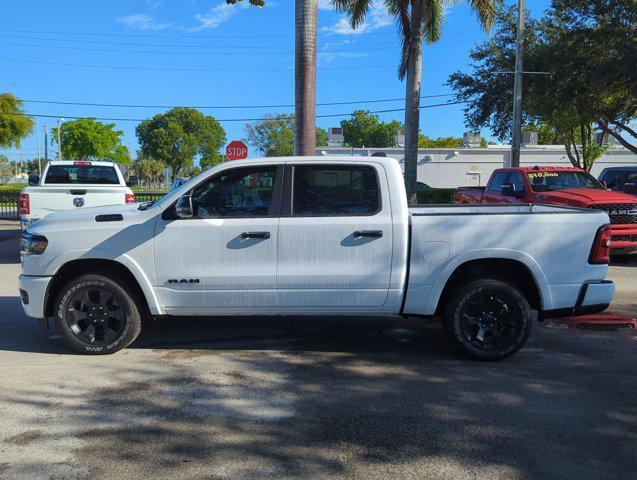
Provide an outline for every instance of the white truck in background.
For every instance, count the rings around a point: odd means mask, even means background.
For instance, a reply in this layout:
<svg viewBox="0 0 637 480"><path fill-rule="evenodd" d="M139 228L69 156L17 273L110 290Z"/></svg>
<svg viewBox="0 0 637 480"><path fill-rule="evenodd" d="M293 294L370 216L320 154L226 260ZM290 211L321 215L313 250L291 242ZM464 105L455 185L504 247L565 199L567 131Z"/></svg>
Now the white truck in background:
<svg viewBox="0 0 637 480"><path fill-rule="evenodd" d="M475 359L498 360L514 354L527 341L536 310L538 319L603 311L611 302L615 285L606 279L610 250L609 214L591 209L538 205L408 205L400 166L395 159L352 157L285 157L249 159L224 163L207 170L154 203L75 210L53 214L29 227L22 235L20 294L25 313L47 325L53 319L63 340L72 348L86 354L111 354L132 343L140 332L142 317L211 315L394 315L439 318L451 342L461 351Z"/></svg>
<svg viewBox="0 0 637 480"><path fill-rule="evenodd" d="M22 230L26 229L30 224L55 212L92 207L97 207L122 204L135 202L135 197L131 189L127 187L119 167L114 162L98 161L51 161L46 164L42 176L29 176L29 186L23 188L19 197L19 212Z"/></svg>

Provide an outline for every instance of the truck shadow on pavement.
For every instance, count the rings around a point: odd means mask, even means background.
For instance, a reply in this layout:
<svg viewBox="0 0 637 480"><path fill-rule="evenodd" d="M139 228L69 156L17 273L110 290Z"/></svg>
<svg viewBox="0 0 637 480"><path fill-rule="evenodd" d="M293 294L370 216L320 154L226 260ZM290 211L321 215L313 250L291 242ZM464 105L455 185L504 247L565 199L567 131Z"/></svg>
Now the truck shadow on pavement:
<svg viewBox="0 0 637 480"><path fill-rule="evenodd" d="M634 352L613 350L625 356L619 361L608 356L608 347L555 334L560 332L536 329L531 344L506 362L492 363L467 362L451 354L438 328L399 322L407 332L385 330L385 320L320 321L309 327L310 319L265 319L243 319L179 319L179 326L158 324L132 348L110 357L75 357L72 370L88 378L86 387L63 388L64 384L29 386L0 393L0 401L25 406L39 413L42 440L51 443L67 441L74 446L72 460L65 461L66 478L321 478L574 478L582 479L629 478L634 471L635 395ZM179 332L196 321L208 324L200 328L210 336L204 342ZM95 388L90 379L98 374L108 379ZM57 424L64 425L64 435L55 432Z"/></svg>

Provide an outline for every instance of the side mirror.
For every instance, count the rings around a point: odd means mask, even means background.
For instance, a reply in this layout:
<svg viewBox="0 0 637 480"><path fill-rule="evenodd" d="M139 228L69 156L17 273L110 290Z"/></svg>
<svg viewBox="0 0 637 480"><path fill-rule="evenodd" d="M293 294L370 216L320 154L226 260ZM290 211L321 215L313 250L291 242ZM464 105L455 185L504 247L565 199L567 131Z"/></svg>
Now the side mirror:
<svg viewBox="0 0 637 480"><path fill-rule="evenodd" d="M178 218L192 218L194 214L193 211L191 194L187 194L180 197L176 204L175 209L175 213Z"/></svg>
<svg viewBox="0 0 637 480"><path fill-rule="evenodd" d="M40 177L38 176L40 175L29 175L28 178L28 185L31 186L38 186Z"/></svg>
<svg viewBox="0 0 637 480"><path fill-rule="evenodd" d="M627 183L624 185L623 192L625 193L633 195L637 195L637 183Z"/></svg>
<svg viewBox="0 0 637 480"><path fill-rule="evenodd" d="M525 192L523 190L519 191L516 191L515 186L514 184L510 183L504 183L502 186L500 194L503 196L519 198L523 196Z"/></svg>

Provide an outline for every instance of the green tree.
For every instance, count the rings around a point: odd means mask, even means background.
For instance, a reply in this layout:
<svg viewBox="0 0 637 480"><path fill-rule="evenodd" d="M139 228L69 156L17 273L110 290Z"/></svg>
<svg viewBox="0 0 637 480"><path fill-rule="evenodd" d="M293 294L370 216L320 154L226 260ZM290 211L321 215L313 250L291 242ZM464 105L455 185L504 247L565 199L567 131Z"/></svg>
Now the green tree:
<svg viewBox="0 0 637 480"><path fill-rule="evenodd" d="M326 146L328 145L328 135L327 130L324 129L320 127L316 127L316 145L317 147Z"/></svg>
<svg viewBox="0 0 637 480"><path fill-rule="evenodd" d="M523 83L523 120L525 124L537 126L541 143L560 143L564 145L568 156L574 166L588 170L607 147L596 143L596 131L601 130L616 138L627 148L637 152L637 147L622 137L632 135L628 124L636 115L634 58L637 58L637 42L626 41L629 37L627 23L635 24L637 12L631 0L619 0L612 2L586 2L578 0L553 0L551 7L540 20L528 18L525 31L525 71L546 71L549 75L527 75ZM471 128L489 127L500 140L510 139L513 82L509 75L502 75L495 72L512 71L514 64L516 14L514 6L498 11L495 34L491 39L476 46L471 52L473 64L471 73L455 72L447 82L456 93L456 100L466 101L465 122ZM608 18L617 23L610 25Z"/></svg>
<svg viewBox="0 0 637 480"><path fill-rule="evenodd" d="M3 92L0 96L0 147L5 148L15 147L19 149L21 140L25 138L31 134L34 128L35 123L32 118L27 115L22 108L23 102L11 94Z"/></svg>
<svg viewBox="0 0 637 480"><path fill-rule="evenodd" d="M88 119L80 119L64 122L60 128L62 158L72 160L109 160L126 165L130 163L129 153L126 147L121 144L121 139L123 131L114 129L116 125L112 123L106 124L90 118ZM52 141L57 142L57 128L52 128Z"/></svg>
<svg viewBox="0 0 637 480"><path fill-rule="evenodd" d="M264 156L268 157L279 156L289 156L293 155L294 149L294 136L295 122L294 115L288 114L279 114L275 115L267 115L261 120L253 124L245 124L246 141ZM316 127L316 146L323 146L327 145L327 132L320 127Z"/></svg>
<svg viewBox="0 0 637 480"><path fill-rule="evenodd" d="M223 155L220 151L226 142L226 134L220 123L211 116L207 116L195 109L182 107L178 107L170 110L163 114L155 115L152 119L141 122L136 128L136 132L141 148L142 155L154 158L161 161L172 169L173 179L193 167L195 157L199 157L202 167L223 161Z"/></svg>
<svg viewBox="0 0 637 480"><path fill-rule="evenodd" d="M396 146L396 134L402 129L402 124L395 120L389 123L380 121L378 116L371 113L365 110L356 110L352 114L350 119L341 121L341 125L345 144L354 147L364 147L364 146L377 148L386 147L392 147Z"/></svg>
<svg viewBox="0 0 637 480"><path fill-rule="evenodd" d="M435 139L431 139L422 133L419 137L418 144L419 148L458 148L462 146L463 139L455 137L440 137Z"/></svg>
<svg viewBox="0 0 637 480"><path fill-rule="evenodd" d="M416 177L420 113L421 74L422 70L422 42L430 44L437 42L441 37L446 7L458 2L450 0L385 0L385 4L392 15L396 17L402 48L398 71L398 78L406 80L405 121L405 184L409 203L416 203ZM367 13L373 4L373 0L331 0L334 6L348 15L352 28L356 28L364 22ZM481 25L489 32L493 21L495 0L468 0L471 10L476 14Z"/></svg>
<svg viewBox="0 0 637 480"><path fill-rule="evenodd" d="M146 181L148 186L158 185L161 183L161 179L165 167L164 163L156 159L148 157L139 156L137 160L133 164L133 169L138 176Z"/></svg>
<svg viewBox="0 0 637 480"><path fill-rule="evenodd" d="M13 167L9 161L8 157L4 155L0 154L0 182L8 182L13 176L15 172Z"/></svg>

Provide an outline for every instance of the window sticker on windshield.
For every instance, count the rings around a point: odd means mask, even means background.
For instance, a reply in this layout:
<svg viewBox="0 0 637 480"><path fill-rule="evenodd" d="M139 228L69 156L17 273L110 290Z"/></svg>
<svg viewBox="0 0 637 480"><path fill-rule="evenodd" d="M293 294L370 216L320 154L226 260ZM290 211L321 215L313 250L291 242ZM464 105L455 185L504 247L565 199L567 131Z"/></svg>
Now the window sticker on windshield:
<svg viewBox="0 0 637 480"><path fill-rule="evenodd" d="M77 172L69 172L69 179L72 181L77 181L78 176Z"/></svg>
<svg viewBox="0 0 637 480"><path fill-rule="evenodd" d="M532 179L535 178L556 177L560 176L555 172L537 172L535 173L528 173L528 177Z"/></svg>

